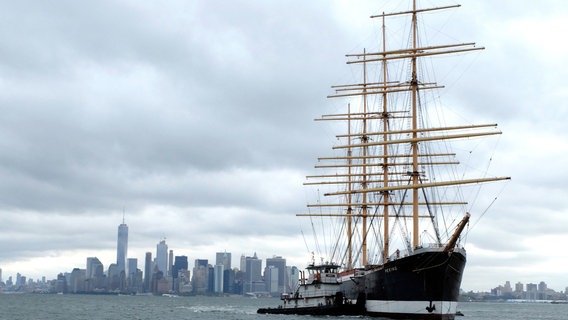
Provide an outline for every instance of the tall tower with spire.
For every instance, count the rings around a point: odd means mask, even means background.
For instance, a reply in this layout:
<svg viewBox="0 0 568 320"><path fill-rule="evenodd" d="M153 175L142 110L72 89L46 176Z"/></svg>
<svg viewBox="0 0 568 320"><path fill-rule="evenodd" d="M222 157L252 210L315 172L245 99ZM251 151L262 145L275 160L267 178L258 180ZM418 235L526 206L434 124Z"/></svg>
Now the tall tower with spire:
<svg viewBox="0 0 568 320"><path fill-rule="evenodd" d="M156 264L159 270L163 272L164 276L166 276L168 271L167 267L168 265L168 246L167 246L165 238L164 237L157 245L156 260Z"/></svg>
<svg viewBox="0 0 568 320"><path fill-rule="evenodd" d="M117 249L117 264L119 272L124 271L126 272L127 249L128 245L128 227L125 223L124 212L123 210L123 219L122 224L120 224L118 228Z"/></svg>

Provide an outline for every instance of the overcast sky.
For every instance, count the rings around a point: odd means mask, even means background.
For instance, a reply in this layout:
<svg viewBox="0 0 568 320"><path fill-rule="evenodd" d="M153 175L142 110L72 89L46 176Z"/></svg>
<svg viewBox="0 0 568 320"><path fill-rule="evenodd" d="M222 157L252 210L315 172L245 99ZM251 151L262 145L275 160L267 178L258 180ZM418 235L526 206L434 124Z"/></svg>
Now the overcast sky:
<svg viewBox="0 0 568 320"><path fill-rule="evenodd" d="M145 251L155 252L158 241L165 237L174 254L214 260L214 252L226 250L233 253L233 265L238 267L238 257L256 252L261 259L282 254L290 263L304 267L310 256L301 234L310 228L294 214L304 212L308 200L302 183L319 156L327 155L334 140L333 135L313 119L326 112L331 85L344 83L350 72L344 56L366 46L378 26L369 16L395 7L401 1L226 1L212 0L172 1L0 1L0 266L4 280L18 272L35 279L45 275L49 280L76 267L85 268L87 256L98 256L106 267L116 261L116 236L124 212L129 229L129 257L138 258L141 270ZM442 95L474 123L497 122L504 133L493 151L491 173L513 177L511 181L491 190L498 199L485 214L475 211L467 235L468 260L462 286L465 290L488 290L506 281L527 283L545 281L555 290L567 288L568 198L566 159L568 152L568 96L567 77L568 46L564 40L568 25L568 3L562 0L526 1L462 1L462 7L443 17L447 20L445 34L459 42L475 42L487 48L454 71L458 74L440 80L450 93Z"/></svg>

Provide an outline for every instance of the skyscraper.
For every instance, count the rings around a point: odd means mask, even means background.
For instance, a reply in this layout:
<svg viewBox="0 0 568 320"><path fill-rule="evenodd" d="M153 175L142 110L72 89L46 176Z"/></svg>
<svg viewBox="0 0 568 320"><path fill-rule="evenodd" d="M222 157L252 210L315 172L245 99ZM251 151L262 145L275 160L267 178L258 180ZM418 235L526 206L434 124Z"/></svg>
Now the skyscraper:
<svg viewBox="0 0 568 320"><path fill-rule="evenodd" d="M208 293L209 276L208 261L207 259L196 259L194 264L192 280L193 292L197 294L204 294Z"/></svg>
<svg viewBox="0 0 568 320"><path fill-rule="evenodd" d="M267 258L266 261L265 277L267 276L266 273L268 271L275 272L272 270L268 270L269 267L277 268L277 290L271 291L273 292L277 291L282 293L286 291L286 260L280 256L275 256L272 258ZM270 280L274 281L273 276Z"/></svg>
<svg viewBox="0 0 568 320"><path fill-rule="evenodd" d="M218 264L214 266L214 293L218 294L222 294L224 291L224 285L223 287L224 281L224 265L222 264Z"/></svg>
<svg viewBox="0 0 568 320"><path fill-rule="evenodd" d="M137 265L137 261L139 261L135 258L128 258L127 261L127 277L130 278L136 276L138 268Z"/></svg>
<svg viewBox="0 0 568 320"><path fill-rule="evenodd" d="M175 262L172 267L172 274L173 278L178 278L178 274L180 270L188 270L188 261L187 256L176 256L175 258Z"/></svg>
<svg viewBox="0 0 568 320"><path fill-rule="evenodd" d="M170 276L173 276L172 271L172 269L174 261L174 257L173 250L169 250L168 265L168 273L166 273Z"/></svg>
<svg viewBox="0 0 568 320"><path fill-rule="evenodd" d="M223 270L227 270L231 269L231 253L225 252L217 252L216 255L216 265L222 265L224 266Z"/></svg>
<svg viewBox="0 0 568 320"><path fill-rule="evenodd" d="M150 283L150 281L152 277L151 264L152 266L152 257L151 252L146 252L145 257L144 281L144 292L151 292Z"/></svg>
<svg viewBox="0 0 568 320"><path fill-rule="evenodd" d="M240 266L239 264L240 271L245 272L246 272L246 256L243 254L242 253L240 260Z"/></svg>
<svg viewBox="0 0 568 320"><path fill-rule="evenodd" d="M135 293L141 291L143 286L142 276L142 272L138 268L138 259L134 258L127 258L127 288L128 292Z"/></svg>
<svg viewBox="0 0 568 320"><path fill-rule="evenodd" d="M299 280L299 271L297 267L293 266L286 266L287 271L286 274L286 283L285 292L293 292L297 287Z"/></svg>
<svg viewBox="0 0 568 320"><path fill-rule="evenodd" d="M168 258L168 247L165 241L165 239L163 239L157 244L156 263L157 266L159 271L162 271L164 276L168 275L167 274Z"/></svg>
<svg viewBox="0 0 568 320"><path fill-rule="evenodd" d="M276 267L272 265L265 267L264 275L264 279L266 287L266 291L272 293L280 292L278 283L279 279L279 269Z"/></svg>
<svg viewBox="0 0 568 320"><path fill-rule="evenodd" d="M244 292L251 292L262 291L265 289L260 287L265 285L262 282L262 260L258 258L255 251L253 257L247 256L245 261L246 263L245 269Z"/></svg>
<svg viewBox="0 0 568 320"><path fill-rule="evenodd" d="M118 229L117 248L117 268L119 273L123 271L126 272L127 246L128 248L128 226L124 222L124 215L123 217L123 222L119 225Z"/></svg>
<svg viewBox="0 0 568 320"><path fill-rule="evenodd" d="M89 279L97 277L97 276L100 277L104 275L104 269L103 265L97 257L89 257L87 258L86 271L86 278Z"/></svg>
<svg viewBox="0 0 568 320"><path fill-rule="evenodd" d="M188 261L187 256L175 256L174 263L171 268L172 278L173 279L172 284L172 290L175 292L180 292L180 287L184 282L188 282L190 280L185 277L188 273ZM180 282L180 278L182 278Z"/></svg>

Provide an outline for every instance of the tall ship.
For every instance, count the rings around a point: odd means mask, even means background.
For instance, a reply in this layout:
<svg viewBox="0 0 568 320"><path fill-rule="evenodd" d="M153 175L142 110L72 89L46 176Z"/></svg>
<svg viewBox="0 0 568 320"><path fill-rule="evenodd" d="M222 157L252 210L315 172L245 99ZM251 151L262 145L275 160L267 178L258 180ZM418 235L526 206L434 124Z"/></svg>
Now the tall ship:
<svg viewBox="0 0 568 320"><path fill-rule="evenodd" d="M470 176L470 170L460 168L459 156L470 141L479 144L482 137L501 134L496 124L456 124L453 117L444 114L446 107L439 100L443 86L428 78L443 60L437 58L483 50L474 43L425 44L423 40L422 19L444 10L456 9L460 6L419 7L416 0L412 0L404 10L370 16L380 24L377 49L363 49L359 52L347 54L347 64L355 68L359 78L353 83L332 86L334 92L329 97L341 102L342 110L323 115L316 121L330 121L330 128L339 129L332 155L318 158L317 173L307 177L305 185L314 187L319 200L307 205L309 213L297 214L309 220L308 227L317 238L316 247L328 247L325 259L313 259L302 275L296 291L284 294L280 307L259 309L258 313L330 315L349 315L356 314L391 318L452 319L456 316L461 281L466 263L466 251L462 245L462 237L470 219L471 202L478 196L479 184L511 179L507 177ZM389 41L389 34L397 34L407 31L402 41ZM390 22L402 22L402 26L390 27Z"/></svg>

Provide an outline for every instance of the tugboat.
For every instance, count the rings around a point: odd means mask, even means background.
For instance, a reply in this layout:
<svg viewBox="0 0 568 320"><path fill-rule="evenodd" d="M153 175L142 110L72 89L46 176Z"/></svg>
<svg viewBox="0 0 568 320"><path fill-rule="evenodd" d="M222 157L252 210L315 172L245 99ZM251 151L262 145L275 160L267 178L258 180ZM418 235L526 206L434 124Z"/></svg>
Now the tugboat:
<svg viewBox="0 0 568 320"><path fill-rule="evenodd" d="M263 314L287 314L310 315L361 315L364 311L364 305L360 299L358 304L344 296L342 289L342 280L339 271L340 266L332 263L324 263L322 264L310 264L306 269L308 275L305 279L305 272L302 270L302 278L296 292L282 294L281 299L283 304L276 308L261 308L257 312Z"/></svg>

